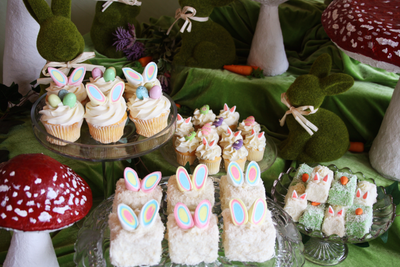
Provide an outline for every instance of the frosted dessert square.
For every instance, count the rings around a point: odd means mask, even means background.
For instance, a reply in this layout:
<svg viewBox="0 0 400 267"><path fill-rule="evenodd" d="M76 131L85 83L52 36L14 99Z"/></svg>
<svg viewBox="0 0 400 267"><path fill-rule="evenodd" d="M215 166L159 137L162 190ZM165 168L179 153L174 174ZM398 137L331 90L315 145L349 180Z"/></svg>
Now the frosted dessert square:
<svg viewBox="0 0 400 267"><path fill-rule="evenodd" d="M343 172L336 172L334 181L332 182L332 186L329 192L328 203L333 205L348 206L352 206L353 202L356 191L357 183L357 176L349 173Z"/></svg>
<svg viewBox="0 0 400 267"><path fill-rule="evenodd" d="M372 218L373 212L371 206L365 206L356 204L348 208L346 212L345 227L346 235L355 236L361 238L369 232L372 224Z"/></svg>
<svg viewBox="0 0 400 267"><path fill-rule="evenodd" d="M376 185L370 182L366 181L359 181L357 185L356 194L355 192L354 200L354 204L356 204L368 206L372 207L375 202L376 204L377 198L377 190Z"/></svg>
<svg viewBox="0 0 400 267"><path fill-rule="evenodd" d="M310 201L321 203L325 203L327 201L329 192L333 178L333 172L328 167L324 166L318 166L314 168L310 178L309 179L306 187L307 199Z"/></svg>
<svg viewBox="0 0 400 267"><path fill-rule="evenodd" d="M288 194L285 199L286 203L285 204L284 209L292 218L294 222L298 222L299 218L307 207L307 194L305 193L301 194L303 195L298 195L295 189L291 191L291 196L288 197Z"/></svg>
<svg viewBox="0 0 400 267"><path fill-rule="evenodd" d="M328 236L334 234L339 235L337 236L343 237L345 234L345 210L343 206L329 206L326 210L324 220L322 224L322 232Z"/></svg>
<svg viewBox="0 0 400 267"><path fill-rule="evenodd" d="M325 204L311 203L310 201L307 205L307 207L302 215L299 219L299 223L300 223L310 230L321 230L322 223L324 218L325 206Z"/></svg>

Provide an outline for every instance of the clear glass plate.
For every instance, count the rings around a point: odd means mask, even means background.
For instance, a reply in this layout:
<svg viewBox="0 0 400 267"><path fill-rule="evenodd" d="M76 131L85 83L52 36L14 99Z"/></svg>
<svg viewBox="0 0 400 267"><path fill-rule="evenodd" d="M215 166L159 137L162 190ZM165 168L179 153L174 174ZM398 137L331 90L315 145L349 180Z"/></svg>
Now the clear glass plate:
<svg viewBox="0 0 400 267"><path fill-rule="evenodd" d="M302 233L311 237L310 241L305 244L305 255L306 259L311 261L320 265L335 265L341 262L347 257L348 249L346 243L361 243L370 241L378 237L387 231L392 224L396 216L396 206L394 205L392 196L387 195L383 187L379 187L377 192L381 191L382 193L378 195L378 200L373 206L373 223L371 227L371 231L362 238L351 236L340 237L336 234L328 236L319 230L312 231L300 223L296 223L298 229ZM289 186L293 179L296 171L294 168L289 168L286 173L281 173L276 181L275 179L271 192L272 197L279 207L284 207L284 200L288 190ZM345 172L353 174L357 176L358 180L366 180L375 184L374 179L366 178L362 172L352 172L350 168L344 168L340 169L334 165L326 166L333 171Z"/></svg>
<svg viewBox="0 0 400 267"><path fill-rule="evenodd" d="M219 257L217 261L211 264L202 263L196 266L206 267L227 265L234 266L256 266L260 267L285 266L303 266L305 261L303 254L303 245L301 241L301 236L290 216L285 213L282 208L275 204L271 199L267 197L267 202L268 208L271 212L274 225L277 231L277 236L275 250L275 256L270 260L263 263L242 262L232 261L224 257L224 252L221 241L219 244ZM110 262L109 256L110 236L110 232L108 226L108 216L112 209L112 205L114 196L105 200L88 215L84 222L83 227L79 230L75 248L74 261L77 266L81 267L85 266L98 267L113 266ZM220 233L222 233L222 222L219 198L219 179L214 177L216 203L212 211L219 215L219 225ZM166 223L166 185L169 177L163 177L160 183L164 192L163 200L161 204L160 214L164 223ZM168 241L164 239L162 244L163 248L162 260L158 266L181 266L170 262L168 251Z"/></svg>
<svg viewBox="0 0 400 267"><path fill-rule="evenodd" d="M266 145L263 158L261 161L257 162L260 168L260 171L263 172L270 168L276 160L277 156L277 148L273 140L267 135L265 135L266 139ZM167 144L160 149L160 153L167 162L176 167L180 166L177 161L175 149L171 139ZM220 172L212 176L218 177L222 177L220 176L226 175L226 172L223 159L221 161L220 168ZM196 159L190 167L192 172L193 172L195 168L200 162ZM246 161L245 168L246 169L249 162L250 161Z"/></svg>
<svg viewBox="0 0 400 267"><path fill-rule="evenodd" d="M123 136L118 142L110 144L102 144L94 140L90 135L87 123L84 121L81 130L81 137L75 142L69 142L58 138L48 134L40 121L41 114L39 112L45 104L46 93L35 102L31 110L31 117L34 134L38 141L46 148L56 153L72 158L89 161L115 161L139 157L158 149L172 138L175 132L177 113L177 109L175 103L167 94L163 95L168 98L171 103L170 113L168 119L168 124L166 128L152 137L146 138L137 134L135 130L135 125L129 118L125 127ZM55 144L57 142L67 144L62 146Z"/></svg>

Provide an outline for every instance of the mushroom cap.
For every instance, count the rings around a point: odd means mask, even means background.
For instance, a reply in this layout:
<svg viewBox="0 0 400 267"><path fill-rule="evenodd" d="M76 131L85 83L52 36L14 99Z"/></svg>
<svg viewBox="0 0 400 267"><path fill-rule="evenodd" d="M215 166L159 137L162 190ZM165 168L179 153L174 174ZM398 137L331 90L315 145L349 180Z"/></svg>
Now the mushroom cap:
<svg viewBox="0 0 400 267"><path fill-rule="evenodd" d="M397 0L335 0L324 11L321 18L322 24L327 34L335 44L349 56L363 63L392 72L400 72L400 2Z"/></svg>
<svg viewBox="0 0 400 267"><path fill-rule="evenodd" d="M64 228L83 218L89 212L92 205L92 193L87 183L70 168L64 165L50 157L43 154L23 154L15 157L0 166L0 227L3 228L24 231L51 231Z"/></svg>

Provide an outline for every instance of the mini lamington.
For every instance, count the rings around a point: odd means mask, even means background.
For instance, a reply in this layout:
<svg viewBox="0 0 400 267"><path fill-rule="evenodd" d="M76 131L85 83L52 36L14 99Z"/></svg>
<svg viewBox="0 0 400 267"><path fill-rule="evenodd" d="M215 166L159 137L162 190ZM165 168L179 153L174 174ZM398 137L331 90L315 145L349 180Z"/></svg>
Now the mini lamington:
<svg viewBox="0 0 400 267"><path fill-rule="evenodd" d="M298 222L300 217L303 213L307 207L307 194L305 193L301 194L303 195L298 195L296 191L297 190L292 190L290 196L286 195L285 202L284 210L291 216L294 222Z"/></svg>
<svg viewBox="0 0 400 267"><path fill-rule="evenodd" d="M184 204L188 207L190 211L194 211L199 203L203 200L209 200L212 206L213 206L215 202L214 189L214 184L212 179L208 175L207 167L203 164L199 164L195 169L193 175L189 175L186 170L186 169L180 166L177 170L175 175L170 177L167 184L167 214L173 213L175 205L180 202Z"/></svg>
<svg viewBox="0 0 400 267"><path fill-rule="evenodd" d="M230 208L226 209L222 212L223 222L223 227L222 240L225 253L225 257L233 261L252 262L264 262L272 258L275 253L276 231L273 224L270 211L266 208L265 198L256 200L248 214L243 202L237 199L233 199ZM235 210L241 210L241 212L235 213Z"/></svg>
<svg viewBox="0 0 400 267"><path fill-rule="evenodd" d="M120 204L116 213L112 212L109 216L108 222L110 230L110 257L111 263L115 266L128 266L151 265L155 265L159 263L161 259L162 249L162 241L164 237L164 232L165 228L158 213L159 207L158 203L154 200L150 200L140 209L132 210L128 205Z"/></svg>
<svg viewBox="0 0 400 267"><path fill-rule="evenodd" d="M168 216L166 238L168 239L169 251L169 255L172 262L178 264L184 264L191 265L198 264L202 262L207 263L211 263L217 260L218 256L218 245L219 239L218 220L216 215L211 213L212 208L207 200L201 202L194 213L190 212L185 205L179 203L175 206L174 213Z"/></svg>
<svg viewBox="0 0 400 267"><path fill-rule="evenodd" d="M371 206L365 206L356 204L348 208L346 212L345 227L346 235L361 238L367 234L370 230L372 223L373 212Z"/></svg>
<svg viewBox="0 0 400 267"><path fill-rule="evenodd" d="M302 215L299 219L299 223L305 226L307 229L312 230L321 230L321 228L324 216L325 208L325 204L321 204L314 202L308 202L307 207Z"/></svg>
<svg viewBox="0 0 400 267"><path fill-rule="evenodd" d="M221 177L220 184L220 191L221 209L223 210L229 207L230 200L235 198L239 198L243 201L246 206L246 208L250 208L251 206L257 198L265 198L266 194L264 185L262 180L260 176L261 174L259 166L256 162L250 162L247 167L245 176L239 165L235 162L231 162L228 167L227 171L227 175Z"/></svg>
<svg viewBox="0 0 400 267"><path fill-rule="evenodd" d="M356 194L355 192L354 200L354 204L356 204L368 206L372 207L375 202L376 204L377 198L377 190L376 185L370 182L366 181L359 181L357 185Z"/></svg>
<svg viewBox="0 0 400 267"><path fill-rule="evenodd" d="M354 197L356 192L357 180L357 176L349 173L343 172L336 172L334 181L332 182L332 186L329 192L328 203L332 205L349 206L353 204Z"/></svg>
<svg viewBox="0 0 400 267"><path fill-rule="evenodd" d="M285 197L285 203L286 205L288 198L292 197L293 190L296 190L297 194L297 195L301 195L305 193L306 185L308 181L311 176L313 169L313 168L308 165L304 163L300 164L295 173L292 181L289 186L288 191Z"/></svg>
<svg viewBox="0 0 400 267"><path fill-rule="evenodd" d="M195 109L193 116L193 124L196 130L200 128L205 124L208 123L212 124L214 121L216 117L216 116L210 108L209 105L205 105L199 109Z"/></svg>
<svg viewBox="0 0 400 267"><path fill-rule="evenodd" d="M238 112L236 110L236 106L229 108L229 107L225 102L224 107L224 109L220 111L219 115L216 117L223 118L225 123L234 131L236 130L238 124L239 116L240 116Z"/></svg>
<svg viewBox="0 0 400 267"><path fill-rule="evenodd" d="M325 216L322 225L322 231L325 235L329 236L335 234L339 236L339 237L343 237L345 234L345 210L343 206L339 206L333 205L335 206L330 206L326 209L325 214Z"/></svg>
<svg viewBox="0 0 400 267"><path fill-rule="evenodd" d="M324 203L327 201L330 187L333 179L333 172L328 167L319 165L314 168L310 178L309 179L306 187L306 191L308 200L320 203Z"/></svg>

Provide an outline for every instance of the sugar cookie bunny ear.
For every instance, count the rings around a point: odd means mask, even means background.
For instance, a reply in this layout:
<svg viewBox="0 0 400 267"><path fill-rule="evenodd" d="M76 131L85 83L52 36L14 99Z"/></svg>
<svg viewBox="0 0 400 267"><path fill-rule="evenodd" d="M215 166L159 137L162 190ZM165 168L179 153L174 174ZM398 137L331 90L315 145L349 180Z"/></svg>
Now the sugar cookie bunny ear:
<svg viewBox="0 0 400 267"><path fill-rule="evenodd" d="M174 214L175 220L178 226L183 229L189 229L193 227L194 225L194 221L192 216L189 210L185 204L179 202L175 205L174 210Z"/></svg>
<svg viewBox="0 0 400 267"><path fill-rule="evenodd" d="M228 105L225 103L224 106L224 111L228 111L229 109Z"/></svg>
<svg viewBox="0 0 400 267"><path fill-rule="evenodd" d="M183 120L183 117L179 114L177 114L177 121L179 121Z"/></svg>
<svg viewBox="0 0 400 267"><path fill-rule="evenodd" d="M126 67L127 68L122 68L122 70L129 84L131 84L135 86L138 86L144 83L144 79L142 75L134 70Z"/></svg>
<svg viewBox="0 0 400 267"><path fill-rule="evenodd" d="M196 208L194 215L194 224L199 228L204 228L208 226L209 224L210 219L212 211L212 206L209 200L205 199L206 200L201 201Z"/></svg>
<svg viewBox="0 0 400 267"><path fill-rule="evenodd" d="M255 186L257 183L260 177L260 170L259 166L255 161L251 161L248 165L246 170L245 181L248 185L253 186Z"/></svg>
<svg viewBox="0 0 400 267"><path fill-rule="evenodd" d="M231 113L234 113L236 109L236 106L233 106L230 110Z"/></svg>
<svg viewBox="0 0 400 267"><path fill-rule="evenodd" d="M117 212L118 218L120 222L122 227L127 231L131 232L135 230L138 227L139 223L138 219L135 213L134 212L128 205L122 203L118 205Z"/></svg>
<svg viewBox="0 0 400 267"><path fill-rule="evenodd" d="M237 162L232 161L228 166L227 174L229 179L228 180L232 185L236 186L240 186L242 185L244 181L243 174L242 170L240 166Z"/></svg>
<svg viewBox="0 0 400 267"><path fill-rule="evenodd" d="M125 186L128 190L135 191L139 191L140 187L140 180L136 172L136 171L129 167L126 167L124 171L124 174Z"/></svg>
<svg viewBox="0 0 400 267"><path fill-rule="evenodd" d="M151 62L146 65L146 66L143 73L144 83L149 82L156 80L158 71L157 64L153 62Z"/></svg>
<svg viewBox="0 0 400 267"><path fill-rule="evenodd" d="M104 94L102 92L96 85L92 84L87 84L86 87L87 94L92 102L95 104L100 105L106 102L106 98Z"/></svg>
<svg viewBox="0 0 400 267"><path fill-rule="evenodd" d="M253 204L248 212L249 220L252 224L257 225L261 224L264 222L267 212L267 204L264 198L258 198Z"/></svg>
<svg viewBox="0 0 400 267"><path fill-rule="evenodd" d="M193 190L193 185L189 175L186 170L186 169L181 166L180 165L177 169L176 174L176 178L179 190L183 192Z"/></svg>
<svg viewBox="0 0 400 267"><path fill-rule="evenodd" d="M197 165L193 173L192 178L192 183L194 187L194 189L199 190L200 190L204 187L206 180L208 176L208 169L206 165L204 164L200 164L198 165Z"/></svg>
<svg viewBox="0 0 400 267"><path fill-rule="evenodd" d="M62 72L57 69L50 67L48 68L48 72L50 75L55 84L59 87L62 87L68 84L68 79L66 75Z"/></svg>
<svg viewBox="0 0 400 267"><path fill-rule="evenodd" d="M140 213L139 217L140 223L143 227L151 227L154 223L157 213L158 215L159 208L159 204L156 200L152 199L145 204L144 205L141 210Z"/></svg>
<svg viewBox="0 0 400 267"><path fill-rule="evenodd" d="M86 68L85 66L81 66L81 67L76 68L69 77L69 82L67 82L71 85L77 86L81 84L83 80L86 73Z"/></svg>
<svg viewBox="0 0 400 267"><path fill-rule="evenodd" d="M119 101L121 98L123 94L125 87L125 83L121 81L114 85L110 92L108 96L111 103L115 103Z"/></svg>
<svg viewBox="0 0 400 267"><path fill-rule="evenodd" d="M141 183L141 191L145 193L148 193L154 190L159 183L162 177L162 175L160 171L156 171L156 172L151 173L144 178L143 179Z"/></svg>
<svg viewBox="0 0 400 267"><path fill-rule="evenodd" d="M242 201L241 199L231 199L229 203L229 210L230 208L232 222L236 225L242 225L247 223L248 221L248 213L247 209L245 205Z"/></svg>

